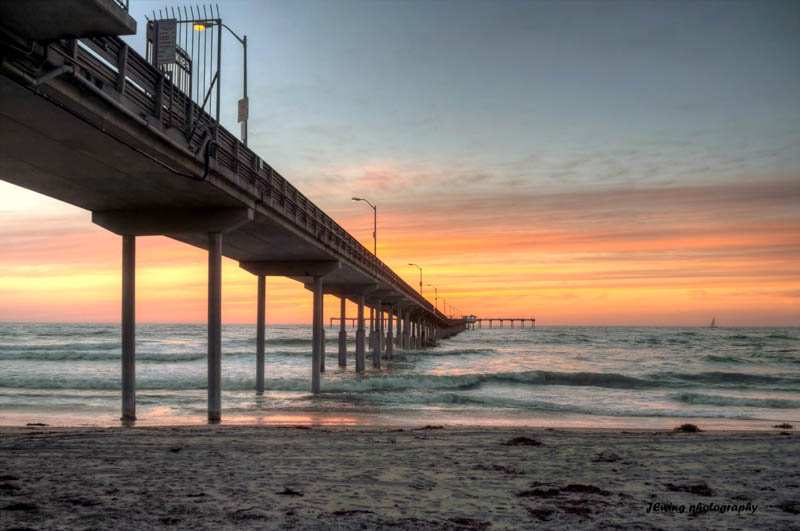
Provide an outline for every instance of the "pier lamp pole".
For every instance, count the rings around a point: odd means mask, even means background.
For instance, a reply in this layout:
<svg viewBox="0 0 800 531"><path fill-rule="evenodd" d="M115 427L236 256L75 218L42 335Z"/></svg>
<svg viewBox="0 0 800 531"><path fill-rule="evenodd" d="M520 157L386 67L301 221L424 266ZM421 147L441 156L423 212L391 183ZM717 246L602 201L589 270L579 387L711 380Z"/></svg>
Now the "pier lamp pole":
<svg viewBox="0 0 800 531"><path fill-rule="evenodd" d="M422 267L417 264L414 263L410 263L407 265L417 267L419 270L419 278L420 276L419 283L419 291L421 296L423 292Z"/></svg>
<svg viewBox="0 0 800 531"><path fill-rule="evenodd" d="M221 26L229 31L231 35L239 41L243 48L243 96L238 114L238 120L242 123L241 130L242 141L246 148L248 143L248 129L249 107L249 102L247 90L248 83L247 56L247 35L241 37L229 27L220 21Z"/></svg>
<svg viewBox="0 0 800 531"><path fill-rule="evenodd" d="M240 36L218 18L207 21L201 20L187 21L192 23L194 31L201 32L207 29L215 23L221 28L225 29L243 46L243 97L239 104L238 120L242 123L241 135L243 144L248 146L248 132L249 102L247 90L248 84L247 55L247 35ZM221 70L221 29L219 35L220 42L218 48L218 69ZM217 119L219 119L219 110L217 113ZM219 106L219 95L217 105Z"/></svg>
<svg viewBox="0 0 800 531"><path fill-rule="evenodd" d="M364 202L370 206L373 210L373 253L377 258L377 236L376 238L377 230L377 207L367 199L363 198L356 197L352 197L352 201L359 201Z"/></svg>
<svg viewBox="0 0 800 531"><path fill-rule="evenodd" d="M435 295L435 310L438 311L438 291L437 287L431 284L426 284L426 286L435 288L434 289Z"/></svg>

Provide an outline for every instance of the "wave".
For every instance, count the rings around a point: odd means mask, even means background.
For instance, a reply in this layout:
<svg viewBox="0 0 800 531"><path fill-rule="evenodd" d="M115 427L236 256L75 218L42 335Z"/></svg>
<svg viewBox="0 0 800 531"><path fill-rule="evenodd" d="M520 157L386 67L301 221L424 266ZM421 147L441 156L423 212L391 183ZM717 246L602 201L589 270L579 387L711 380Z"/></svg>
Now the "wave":
<svg viewBox="0 0 800 531"><path fill-rule="evenodd" d="M785 389L791 391L800 390L800 378L718 371L694 373L660 372L637 376L633 376L612 372L568 372L535 370L520 372L481 373L454 375L418 374L369 374L365 377L351 378L336 376L325 378L324 386L328 392L351 392L355 393L418 390L459 390L472 389L488 384L535 386L564 386L604 388L630 390L664 388L720 387ZM114 376L68 371L54 376L50 373L44 377L34 370L0 374L0 387L38 389L117 389L120 381ZM206 376L194 372L190 375L160 371L162 372L141 374L137 379L137 389L205 389ZM175 354L139 353L137 359L160 363L206 359L205 353L187 353L177 360ZM279 379L270 380L270 389L292 391L307 391L309 383L306 379ZM251 389L254 378L229 376L224 379L224 389ZM309 357L310 352L268 352L268 357L278 355ZM225 357L254 357L254 352L225 353ZM115 353L107 359L119 360L119 355ZM335 352L328 351L328 357L335 357Z"/></svg>
<svg viewBox="0 0 800 531"><path fill-rule="evenodd" d="M732 356L719 355L715 355L711 354L712 355L706 355L703 359L710 362L721 363L742 363L743 360Z"/></svg>
<svg viewBox="0 0 800 531"><path fill-rule="evenodd" d="M704 384L708 385L733 386L780 385L800 386L800 378L771 376L764 374L757 374L733 372L723 372L714 371L710 372L690 373L661 372L653 374L652 377L656 379L664 379L664 387L669 387L668 382L677 383Z"/></svg>
<svg viewBox="0 0 800 531"><path fill-rule="evenodd" d="M679 393L671 397L672 399L686 404L743 407L765 408L776 409L800 409L800 400L765 398L736 397L691 393Z"/></svg>

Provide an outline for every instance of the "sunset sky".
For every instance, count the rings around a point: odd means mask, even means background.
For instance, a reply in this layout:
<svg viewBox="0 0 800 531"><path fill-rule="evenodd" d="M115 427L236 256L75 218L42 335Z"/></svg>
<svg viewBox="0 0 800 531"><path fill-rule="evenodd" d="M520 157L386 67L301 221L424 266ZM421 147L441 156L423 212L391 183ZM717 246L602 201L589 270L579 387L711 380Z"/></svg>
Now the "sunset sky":
<svg viewBox="0 0 800 531"><path fill-rule="evenodd" d="M370 249L372 212L350 196L367 196L379 206L378 255L414 287L418 271L407 262L423 264L425 280L462 311L489 317L536 316L538 324L643 325L706 325L714 315L722 325L800 325L800 2L415 2L271 1L220 1L224 22L249 38L250 50L251 147ZM0 320L119 321L121 238L91 224L90 213L0 181ZM165 238L138 238L137 317L140 322L203 322L206 317L206 252ZM277 323L309 322L312 295L294 281L269 278L267 321ZM256 278L224 260L223 317L226 322L254 322ZM226 125L235 132L235 102L240 95L240 50L234 39L225 40ZM131 12L139 23L139 34L128 41L143 51L144 16L166 2L131 0ZM339 303L328 296L326 315L333 315Z"/></svg>

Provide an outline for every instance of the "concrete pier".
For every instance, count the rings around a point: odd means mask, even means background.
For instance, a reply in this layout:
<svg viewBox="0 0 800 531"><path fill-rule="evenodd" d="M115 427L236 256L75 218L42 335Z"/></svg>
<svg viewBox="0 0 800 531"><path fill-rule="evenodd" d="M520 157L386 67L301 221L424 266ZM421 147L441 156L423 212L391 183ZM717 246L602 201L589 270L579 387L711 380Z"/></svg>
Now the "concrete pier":
<svg viewBox="0 0 800 531"><path fill-rule="evenodd" d="M134 421L136 417L135 382L135 235L123 235L122 260L122 357L121 361L122 409L121 421Z"/></svg>
<svg viewBox="0 0 800 531"><path fill-rule="evenodd" d="M363 373L365 369L365 328L364 317L365 295L361 294L358 299L358 308L357 315L358 321L356 335L356 373Z"/></svg>
<svg viewBox="0 0 800 531"><path fill-rule="evenodd" d="M257 296L257 328L256 341L257 345L256 364L256 394L263 395L264 390L265 366L265 321L266 299L266 276L260 273L257 277L258 281Z"/></svg>
<svg viewBox="0 0 800 531"><path fill-rule="evenodd" d="M337 223L277 171L221 125L199 104L164 77L162 70L116 35L108 34L92 20L89 39L74 40L85 35L68 28L70 21L55 17L43 17L17 2L0 2L0 24L9 34L0 39L0 127L2 180L90 211L94 223L123 237L121 381L121 415L126 420L135 419L135 237L159 235L208 251L208 418L211 423L221 419L222 362L221 331L221 259L223 255L259 277L255 388L261 394L265 383L266 276L286 277L305 285L314 293L314 329L311 388L318 393L324 368L323 281L328 294L355 301L363 293L362 304L372 307L373 364L379 369L385 346L392 350L410 333L420 347L422 319L443 335L463 330L465 318L449 319ZM199 125L213 132L198 143L179 132L196 132ZM390 341L386 342L384 310L391 312ZM22 14L31 26L13 23L8 13ZM91 0L92 4L122 5L106 0ZM407 311L414 319L406 324L400 316ZM69 0L69 4L84 4L88 1ZM169 119L165 122L163 112L169 107Z"/></svg>
<svg viewBox="0 0 800 531"><path fill-rule="evenodd" d="M338 361L339 367L345 368L347 364L347 343L346 320L346 297L340 297L340 327L338 339Z"/></svg>
<svg viewBox="0 0 800 531"><path fill-rule="evenodd" d="M322 277L314 277L313 282L313 314L312 337L312 364L311 387L313 394L319 394L320 390L321 369L322 341L324 341L323 330L324 326L322 305L323 303L323 281Z"/></svg>
<svg viewBox="0 0 800 531"><path fill-rule="evenodd" d="M208 238L208 384L208 420L213 423L221 421L221 388L222 384L221 367L221 277L222 233L209 233Z"/></svg>

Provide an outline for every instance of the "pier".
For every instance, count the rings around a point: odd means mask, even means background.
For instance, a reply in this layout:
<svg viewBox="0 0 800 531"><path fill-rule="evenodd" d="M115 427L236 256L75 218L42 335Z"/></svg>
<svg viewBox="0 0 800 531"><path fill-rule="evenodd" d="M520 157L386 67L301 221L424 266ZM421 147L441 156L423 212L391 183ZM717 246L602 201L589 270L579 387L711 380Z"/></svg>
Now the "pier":
<svg viewBox="0 0 800 531"><path fill-rule="evenodd" d="M473 329L478 328L482 328L485 321L488 325L487 328L494 328L494 323L498 323L500 328L504 328L504 323L508 322L511 328L515 328L515 323L519 323L521 329L526 327L524 326L528 323L530 328L535 328L536 323L536 319L532 317L516 317L512 318L504 317L506 318L493 317L491 318L468 318L466 321L468 328Z"/></svg>
<svg viewBox="0 0 800 531"><path fill-rule="evenodd" d="M136 237L162 235L208 251L208 421L217 423L222 417L221 388L222 256L232 259L256 277L257 313L255 356L256 394L264 391L265 314L268 276L285 276L301 283L313 294L310 391L320 393L324 368L324 329L323 300L326 295L340 298L339 366L347 365L347 318L356 324L355 371L364 372L366 351L365 307L376 315L370 327L373 368L380 368L382 359L391 360L395 348L421 348L466 329L467 321L447 317L291 184L286 178L219 123L219 98L215 115L199 100L174 83L171 69L158 64L162 56L148 52L149 60L132 49L118 36L136 33L136 22L127 14L127 1L63 0L48 3L44 14L22 2L0 2L0 142L0 179L91 211L92 222L120 236L122 288L121 314L122 420L136 420L136 286ZM355 318L345 316L345 300L353 301L359 309ZM207 20L208 31L222 33L221 20Z"/></svg>

